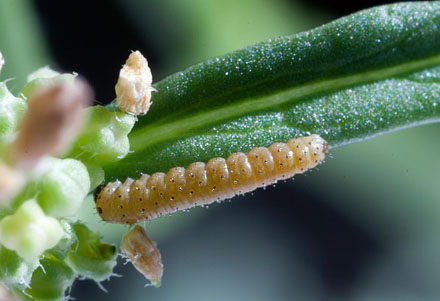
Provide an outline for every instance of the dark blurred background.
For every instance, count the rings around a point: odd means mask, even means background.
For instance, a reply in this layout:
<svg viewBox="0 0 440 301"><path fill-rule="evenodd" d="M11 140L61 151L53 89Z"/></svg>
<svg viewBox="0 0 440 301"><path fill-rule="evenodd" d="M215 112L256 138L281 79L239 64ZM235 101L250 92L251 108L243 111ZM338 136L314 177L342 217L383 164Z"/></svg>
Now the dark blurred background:
<svg viewBox="0 0 440 301"><path fill-rule="evenodd" d="M124 276L102 283L109 293L103 293L93 281L77 281L69 294L77 300L385 300L440 300L440 188L440 125L428 125L382 136L332 151L327 162L316 170L291 180L222 204L193 210L147 223L147 229L161 251L165 269L161 289L145 288L146 280L129 265L118 265L116 272ZM0 0L0 48L7 62L0 79L15 78L8 86L18 92L28 73L48 63L54 69L69 72L74 71L87 78L95 88L97 101L108 102L114 98L114 88L120 68L131 50L140 50L148 59L155 81L202 60L275 36L290 34L310 29L357 10L385 3L381 1L353 1L348 3L318 0L159 0L56 1ZM90 199L85 205L79 217L104 235L107 240L118 244L127 227L100 223Z"/></svg>

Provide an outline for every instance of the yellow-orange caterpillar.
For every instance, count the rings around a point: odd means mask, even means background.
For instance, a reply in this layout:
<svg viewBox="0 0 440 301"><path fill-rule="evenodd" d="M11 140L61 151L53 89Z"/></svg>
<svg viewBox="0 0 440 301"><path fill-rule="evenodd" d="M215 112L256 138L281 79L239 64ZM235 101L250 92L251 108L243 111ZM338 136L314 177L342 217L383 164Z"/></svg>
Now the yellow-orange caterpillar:
<svg viewBox="0 0 440 301"><path fill-rule="evenodd" d="M236 195L252 191L259 187L267 186L274 183L278 180L287 179L314 167L323 161L328 150L326 141L314 133L310 136L292 139L285 143L275 143L268 147L257 147L252 149L246 154L240 152L231 154L227 159L221 158L213 158L206 163L198 162L190 164L187 168L177 167L170 169L167 174L159 172L152 175L142 175L137 181L128 177L124 183L117 181L109 183L99 191L95 191L96 208L102 219L109 222L118 223L134 224L142 220L152 219L181 210L196 206L201 206L231 198Z"/></svg>

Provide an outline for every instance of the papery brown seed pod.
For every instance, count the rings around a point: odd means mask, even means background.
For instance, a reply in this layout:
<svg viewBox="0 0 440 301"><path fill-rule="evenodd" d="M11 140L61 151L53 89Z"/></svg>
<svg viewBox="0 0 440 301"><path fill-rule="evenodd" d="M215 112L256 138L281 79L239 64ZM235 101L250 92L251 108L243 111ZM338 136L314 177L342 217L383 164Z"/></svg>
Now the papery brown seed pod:
<svg viewBox="0 0 440 301"><path fill-rule="evenodd" d="M123 237L121 244L121 251L126 254L131 261L134 267L148 279L156 287L160 287L163 271L163 266L160 252L157 247L156 243L149 238L144 228L140 226L136 225Z"/></svg>
<svg viewBox="0 0 440 301"><path fill-rule="evenodd" d="M92 91L88 84L83 80L77 79L73 82L59 82L50 86L37 89L30 97L28 103L28 108L20 126L18 137L13 143L11 156L17 167L24 169L30 169L34 167L44 155L59 155L64 153L69 147L83 123L85 110L83 109L90 104L92 99Z"/></svg>
<svg viewBox="0 0 440 301"><path fill-rule="evenodd" d="M252 191L259 187L263 187L274 183L278 180L287 179L314 167L323 161L328 151L328 147L326 141L318 135L314 134L310 136L291 139L286 143L275 143L268 147L257 147L250 150L247 154L241 153L233 153L227 159L221 158L213 158L206 163L198 162L190 164L187 168L177 167L170 169L167 174L161 173L155 173L151 175L143 175L140 179L136 180L129 178L123 183L119 181L109 183L95 194L96 208L102 219L109 222L132 224L196 206L201 206L231 198L236 195Z"/></svg>
<svg viewBox="0 0 440 301"><path fill-rule="evenodd" d="M124 66L120 71L118 81L115 87L115 91L117 96L117 106L122 111L134 115L143 115L147 113L151 104L152 80L152 75L146 59L139 51L136 51L131 53Z"/></svg>

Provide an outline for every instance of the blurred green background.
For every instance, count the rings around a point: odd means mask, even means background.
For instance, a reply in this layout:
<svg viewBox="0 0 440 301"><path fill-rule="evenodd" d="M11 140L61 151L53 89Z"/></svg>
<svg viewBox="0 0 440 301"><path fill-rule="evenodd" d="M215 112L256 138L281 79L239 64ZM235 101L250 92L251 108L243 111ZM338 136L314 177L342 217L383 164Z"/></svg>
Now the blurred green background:
<svg viewBox="0 0 440 301"><path fill-rule="evenodd" d="M103 283L110 293L104 293L92 281L77 281L69 294L77 300L389 300L440 300L440 140L440 124L434 124L392 133L332 151L326 163L315 170L290 181L208 208L200 208L147 223L147 230L161 250L165 269L161 289L144 288L145 279L129 265L119 265L115 271L123 276ZM148 59L156 81L197 62L268 38L307 30L354 11L382 3L378 1L361 1L352 4L311 0L156 0L62 1L0 0L0 50L7 61L0 80L15 78L7 84L15 92L19 91L28 73L45 64L66 72L75 71L87 78L95 88L96 98L101 102L111 102L119 69L131 50L140 50ZM79 217L105 236L107 241L118 243L127 227L102 223L94 212L94 203L88 199Z"/></svg>

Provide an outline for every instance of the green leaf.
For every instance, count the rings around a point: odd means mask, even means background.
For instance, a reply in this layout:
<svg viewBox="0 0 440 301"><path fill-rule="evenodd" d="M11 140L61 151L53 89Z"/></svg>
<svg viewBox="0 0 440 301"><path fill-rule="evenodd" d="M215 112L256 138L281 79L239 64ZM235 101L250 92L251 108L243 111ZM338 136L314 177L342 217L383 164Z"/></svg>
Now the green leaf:
<svg viewBox="0 0 440 301"><path fill-rule="evenodd" d="M38 268L39 264L38 258L33 261L26 261L22 258L14 251L10 250L3 246L0 246L0 277L1 281L8 285L8 287L14 287L21 290L25 289L29 284L31 280L32 274L34 270Z"/></svg>
<svg viewBox="0 0 440 301"><path fill-rule="evenodd" d="M110 277L116 264L116 247L112 245L103 243L100 241L101 237L97 234L91 231L84 225L80 223L76 223L71 226L77 238L77 242L72 245L71 249L68 253L65 261L78 275L90 278L98 282L102 281Z"/></svg>
<svg viewBox="0 0 440 301"><path fill-rule="evenodd" d="M404 3L378 7L359 12L310 31L296 35L276 38L201 63L166 78L154 86L158 91L153 94L153 104L148 114L140 118L129 136L131 152L122 161L105 167L107 177L135 176L137 171L148 172L165 171L174 166L185 166L194 161L205 161L216 156L226 156L235 151L247 152L253 146L267 146L274 142L312 133L320 134L334 147L365 139L394 130L440 119L440 1Z"/></svg>
<svg viewBox="0 0 440 301"><path fill-rule="evenodd" d="M48 253L40 262L40 267L33 273L31 282L29 288L25 289L23 293L22 298L26 300L62 300L64 297L66 289L71 286L76 276L74 272L62 261L56 257Z"/></svg>

